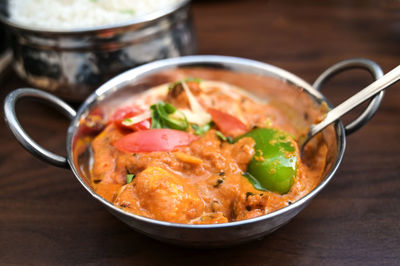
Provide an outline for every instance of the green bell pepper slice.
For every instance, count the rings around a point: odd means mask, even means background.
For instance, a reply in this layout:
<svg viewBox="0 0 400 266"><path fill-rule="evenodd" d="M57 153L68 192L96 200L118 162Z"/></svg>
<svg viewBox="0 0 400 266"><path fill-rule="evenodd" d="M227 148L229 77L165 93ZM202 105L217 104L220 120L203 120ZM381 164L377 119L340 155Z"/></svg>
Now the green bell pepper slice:
<svg viewBox="0 0 400 266"><path fill-rule="evenodd" d="M298 158L295 141L288 133L272 128L257 128L241 136L240 138L247 137L251 137L255 142L254 151L255 149L255 154L249 164L245 175L256 189L272 191L281 194L286 194L290 189L293 183L294 178L297 174Z"/></svg>

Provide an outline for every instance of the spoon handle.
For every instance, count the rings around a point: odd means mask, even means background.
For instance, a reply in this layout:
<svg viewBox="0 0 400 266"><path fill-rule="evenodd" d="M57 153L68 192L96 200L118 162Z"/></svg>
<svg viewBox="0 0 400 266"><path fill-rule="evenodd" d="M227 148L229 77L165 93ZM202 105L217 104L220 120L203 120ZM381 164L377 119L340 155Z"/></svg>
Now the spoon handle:
<svg viewBox="0 0 400 266"><path fill-rule="evenodd" d="M330 124L339 119L344 115L362 103L394 83L400 79L400 65L395 68L374 82L339 105L327 113L325 119L319 123L311 125L308 137L308 139L312 138L313 136L321 131Z"/></svg>

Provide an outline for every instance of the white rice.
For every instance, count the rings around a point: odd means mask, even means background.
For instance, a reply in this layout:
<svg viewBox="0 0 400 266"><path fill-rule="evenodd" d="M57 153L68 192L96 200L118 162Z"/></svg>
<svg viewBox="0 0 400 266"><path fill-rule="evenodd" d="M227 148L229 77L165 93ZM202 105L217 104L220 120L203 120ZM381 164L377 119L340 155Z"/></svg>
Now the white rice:
<svg viewBox="0 0 400 266"><path fill-rule="evenodd" d="M60 29L64 30L91 27L109 25L126 21L167 7L183 1L181 0L9 0L9 6L10 20L21 25L39 27L45 29Z"/></svg>

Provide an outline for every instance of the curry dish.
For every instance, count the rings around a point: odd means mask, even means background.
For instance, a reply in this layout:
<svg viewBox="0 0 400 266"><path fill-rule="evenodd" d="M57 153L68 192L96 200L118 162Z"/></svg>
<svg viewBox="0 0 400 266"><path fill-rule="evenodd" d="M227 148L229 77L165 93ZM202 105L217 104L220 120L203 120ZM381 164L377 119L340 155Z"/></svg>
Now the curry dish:
<svg viewBox="0 0 400 266"><path fill-rule="evenodd" d="M307 194L320 183L326 160L327 146L319 145L312 154L313 159L306 162L301 161L296 140L298 134L283 111L230 84L214 81L188 78L179 81L158 86L135 96L130 103L119 107L107 117L94 113L91 118L92 122L97 119L101 121L101 128L91 142L93 161L90 171L92 186L99 195L125 211L153 219L177 223L198 224L224 223L257 217L285 207Z"/></svg>

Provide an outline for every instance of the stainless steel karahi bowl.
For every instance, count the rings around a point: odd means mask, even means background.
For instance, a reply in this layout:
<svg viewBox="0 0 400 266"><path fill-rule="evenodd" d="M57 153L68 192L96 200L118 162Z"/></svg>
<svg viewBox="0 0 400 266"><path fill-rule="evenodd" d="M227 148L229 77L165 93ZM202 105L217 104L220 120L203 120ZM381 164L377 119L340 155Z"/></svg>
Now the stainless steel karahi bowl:
<svg viewBox="0 0 400 266"><path fill-rule="evenodd" d="M319 86L334 74L346 69L355 67L367 69L376 79L382 76L382 71L374 62L363 59L355 59L344 61L335 65L324 72L313 86L296 76L286 71L271 65L247 59L221 56L189 56L179 58L167 59L147 64L125 72L112 79L100 87L86 99L77 112L67 104L58 98L48 93L32 89L19 89L10 93L7 97L5 103L5 116L10 129L21 144L34 155L53 165L71 169L77 179L87 191L113 214L134 229L156 239L167 242L186 246L211 247L233 245L262 237L272 232L288 222L302 210L330 181L338 168L344 154L346 133L356 130L368 121L375 112L381 101L383 93L376 95L364 113L349 126L345 126L339 121L322 131L322 138L329 148L326 165L321 183L306 196L286 207L266 215L246 220L221 224L195 225L171 223L151 219L125 212L104 199L95 193L90 185L90 147L78 147L79 140L84 137L79 123L92 111L100 108L107 111L129 95L133 95L146 89L166 82L167 72L173 70L202 68L212 71L222 71L228 74L220 76L220 80L232 83L235 75L241 75L260 80L266 79L275 80L287 84L290 89L285 92L285 99L294 95L296 102L296 106L304 104L308 106L312 104L317 108L325 101L330 108L329 102L318 90ZM27 135L17 120L15 113L15 105L17 100L23 97L32 97L39 98L52 104L72 120L69 127L66 142L67 158L52 153L42 148ZM262 87L262 81L260 87L245 88L261 97L274 97L274 93L266 94ZM298 115L307 123L307 116L303 114Z"/></svg>
<svg viewBox="0 0 400 266"><path fill-rule="evenodd" d="M48 30L26 25L17 24L9 19L7 0L0 3L0 20L7 28L11 36L11 44L13 56L13 66L16 72L33 86L47 90L67 100L74 101L82 101L97 87L112 77L130 68L156 60L193 54L196 50L196 42L190 7L190 0L183 0L179 4L121 23L104 26L81 28L70 30Z"/></svg>

